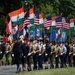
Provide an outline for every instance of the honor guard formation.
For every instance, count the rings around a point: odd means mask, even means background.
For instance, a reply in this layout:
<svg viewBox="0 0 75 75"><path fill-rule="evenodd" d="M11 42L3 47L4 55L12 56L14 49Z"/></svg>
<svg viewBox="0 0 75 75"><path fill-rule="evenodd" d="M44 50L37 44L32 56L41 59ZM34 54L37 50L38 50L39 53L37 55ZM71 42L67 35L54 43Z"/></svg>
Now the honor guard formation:
<svg viewBox="0 0 75 75"><path fill-rule="evenodd" d="M3 64L2 60L3 62L3 56L5 55L6 60L5 61L5 65L10 65L8 64L14 65L15 63L17 67L17 71L15 72L19 73L17 72L28 71L35 70L50 69L60 68L69 67L75 67L75 44L73 43L64 42L66 43L49 42L48 39L45 44L44 41L41 39L36 40L30 39L28 43L26 43L26 39L20 40L22 39L18 38L12 41L14 42L10 43L8 40L7 43L0 43L0 63L1 65L1 61ZM9 58L10 56L12 59L11 64ZM33 70L31 67L33 64Z"/></svg>

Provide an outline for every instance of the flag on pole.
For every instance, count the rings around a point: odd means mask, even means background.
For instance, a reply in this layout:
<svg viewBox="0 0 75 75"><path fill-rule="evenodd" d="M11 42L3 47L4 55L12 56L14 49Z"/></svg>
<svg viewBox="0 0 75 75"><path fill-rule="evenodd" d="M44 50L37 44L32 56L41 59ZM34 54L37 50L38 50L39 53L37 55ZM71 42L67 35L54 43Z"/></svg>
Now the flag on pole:
<svg viewBox="0 0 75 75"><path fill-rule="evenodd" d="M57 39L57 42L65 42L67 38L67 36L66 32L61 32L61 35L59 39Z"/></svg>
<svg viewBox="0 0 75 75"><path fill-rule="evenodd" d="M7 15L5 23L6 27L6 34L10 34L10 28L9 21L9 17Z"/></svg>
<svg viewBox="0 0 75 75"><path fill-rule="evenodd" d="M19 34L18 33L18 25L14 25L13 27L12 25L12 33L13 39L16 39L17 38Z"/></svg>
<svg viewBox="0 0 75 75"><path fill-rule="evenodd" d="M46 28L47 23L47 19L44 19L44 28Z"/></svg>
<svg viewBox="0 0 75 75"><path fill-rule="evenodd" d="M29 11L30 23L31 24L35 23L34 22L34 8L31 8Z"/></svg>
<svg viewBox="0 0 75 75"><path fill-rule="evenodd" d="M7 38L4 34L3 36L3 40L2 38L4 44L5 43L7 42Z"/></svg>
<svg viewBox="0 0 75 75"><path fill-rule="evenodd" d="M34 8L31 8L29 11L29 13L30 25L28 25L30 31L31 30L35 29L35 28L34 24L33 26L34 22Z"/></svg>
<svg viewBox="0 0 75 75"><path fill-rule="evenodd" d="M19 35L22 41L24 38L25 37L29 38L28 37L28 30L27 25L26 27L19 31Z"/></svg>
<svg viewBox="0 0 75 75"><path fill-rule="evenodd" d="M65 17L62 17L62 23L63 25L67 22L66 21Z"/></svg>
<svg viewBox="0 0 75 75"><path fill-rule="evenodd" d="M56 18L56 28L62 28L62 17L60 16Z"/></svg>
<svg viewBox="0 0 75 75"><path fill-rule="evenodd" d="M40 28L43 28L44 26L43 15L44 14L39 14L39 22Z"/></svg>
<svg viewBox="0 0 75 75"><path fill-rule="evenodd" d="M39 26L39 13L38 12L34 12L34 24L35 26Z"/></svg>
<svg viewBox="0 0 75 75"><path fill-rule="evenodd" d="M35 36L36 29L30 31L29 38L34 38Z"/></svg>
<svg viewBox="0 0 75 75"><path fill-rule="evenodd" d="M36 39L44 37L43 36L43 34L41 29L36 29L35 33L35 37Z"/></svg>
<svg viewBox="0 0 75 75"><path fill-rule="evenodd" d="M56 29L56 24L55 19L56 21L56 16L52 17L52 26L51 27L52 31Z"/></svg>
<svg viewBox="0 0 75 75"><path fill-rule="evenodd" d="M50 28L52 23L52 17L50 15L46 20L46 24L43 26L46 28Z"/></svg>
<svg viewBox="0 0 75 75"><path fill-rule="evenodd" d="M24 20L24 8L23 7L19 9L11 12L8 14L13 24L22 24Z"/></svg>
<svg viewBox="0 0 75 75"><path fill-rule="evenodd" d="M59 39L61 35L61 29L59 28L60 29L56 29L56 39Z"/></svg>
<svg viewBox="0 0 75 75"><path fill-rule="evenodd" d="M74 18L73 18L71 19L70 20L70 36L74 35L73 34L74 28Z"/></svg>
<svg viewBox="0 0 75 75"><path fill-rule="evenodd" d="M70 20L68 19L66 19L66 21L63 26L63 28L68 29L70 29Z"/></svg>
<svg viewBox="0 0 75 75"><path fill-rule="evenodd" d="M24 23L22 24L26 25L29 25L30 21L29 16L29 10L28 10L25 15L24 18Z"/></svg>
<svg viewBox="0 0 75 75"><path fill-rule="evenodd" d="M53 30L50 35L49 37L49 41L54 41L56 38L56 30Z"/></svg>

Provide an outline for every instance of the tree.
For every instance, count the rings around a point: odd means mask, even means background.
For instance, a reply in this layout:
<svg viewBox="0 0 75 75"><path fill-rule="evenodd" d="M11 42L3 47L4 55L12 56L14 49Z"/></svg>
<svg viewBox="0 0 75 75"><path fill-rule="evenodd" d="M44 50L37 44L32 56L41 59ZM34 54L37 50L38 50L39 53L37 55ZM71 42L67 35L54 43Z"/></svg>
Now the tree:
<svg viewBox="0 0 75 75"><path fill-rule="evenodd" d="M63 16L67 18L71 18L74 17L75 19L75 1L73 0L17 0L19 1L15 0L0 0L0 28L2 35L4 31L2 31L6 29L4 29L5 23L5 19L9 12L13 11L20 8L20 6L21 8L23 4L25 11L29 10L30 8L34 6L36 12L37 10L39 13L43 13L44 17L45 18L49 16L49 15L56 16L54 15L59 16L61 13L62 15Z"/></svg>

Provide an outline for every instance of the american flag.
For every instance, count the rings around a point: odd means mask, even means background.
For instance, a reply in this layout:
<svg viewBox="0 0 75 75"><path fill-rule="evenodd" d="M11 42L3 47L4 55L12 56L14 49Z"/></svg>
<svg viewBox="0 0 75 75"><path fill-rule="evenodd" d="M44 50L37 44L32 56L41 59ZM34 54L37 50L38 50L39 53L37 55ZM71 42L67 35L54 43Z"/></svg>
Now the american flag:
<svg viewBox="0 0 75 75"><path fill-rule="evenodd" d="M39 13L38 12L34 12L34 25L37 26L39 25Z"/></svg>
<svg viewBox="0 0 75 75"><path fill-rule="evenodd" d="M47 23L47 19L44 19L44 26L46 29Z"/></svg>
<svg viewBox="0 0 75 75"><path fill-rule="evenodd" d="M25 15L24 20L23 26L29 25L30 21L29 16L29 11L27 11Z"/></svg>
<svg viewBox="0 0 75 75"><path fill-rule="evenodd" d="M63 26L63 28L68 29L70 29L70 20L68 19L66 19L66 21Z"/></svg>
<svg viewBox="0 0 75 75"><path fill-rule="evenodd" d="M48 18L44 20L44 27L46 28L51 27L52 23L52 17L50 15Z"/></svg>
<svg viewBox="0 0 75 75"><path fill-rule="evenodd" d="M23 26L29 25L30 21L29 23L30 19L29 18L25 18L23 24Z"/></svg>
<svg viewBox="0 0 75 75"><path fill-rule="evenodd" d="M56 28L62 28L62 17L60 16L56 18Z"/></svg>
<svg viewBox="0 0 75 75"><path fill-rule="evenodd" d="M29 16L29 11L27 11L24 17L24 21L23 24L19 25L18 30L19 28L19 32L20 31L26 27L28 24L29 26L30 21Z"/></svg>

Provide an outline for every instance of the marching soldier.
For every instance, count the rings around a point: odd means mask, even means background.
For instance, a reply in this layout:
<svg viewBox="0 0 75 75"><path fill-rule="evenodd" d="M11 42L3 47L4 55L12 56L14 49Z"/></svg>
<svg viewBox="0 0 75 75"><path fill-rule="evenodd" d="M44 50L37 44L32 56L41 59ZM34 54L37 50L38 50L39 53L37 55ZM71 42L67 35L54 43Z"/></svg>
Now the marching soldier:
<svg viewBox="0 0 75 75"><path fill-rule="evenodd" d="M37 40L36 40L34 41L33 42L33 53L34 51L33 56L33 61L34 65L33 69L36 70L37 70L38 57L39 52L40 50L39 51L39 46L37 42Z"/></svg>
<svg viewBox="0 0 75 75"><path fill-rule="evenodd" d="M33 44L32 40L30 40L29 47L29 52L27 57L27 61L28 67L27 66L29 72L30 70L31 72L31 63L32 59L31 61L33 54Z"/></svg>
<svg viewBox="0 0 75 75"><path fill-rule="evenodd" d="M6 46L6 51L5 55L6 59L6 65L9 65L10 63L9 58L11 51L11 47L9 43L9 41L7 41Z"/></svg>
<svg viewBox="0 0 75 75"><path fill-rule="evenodd" d="M42 40L41 39L40 45L40 49L38 61L38 67L39 71L41 69L43 69L44 56L45 50L45 43L44 45Z"/></svg>
<svg viewBox="0 0 75 75"><path fill-rule="evenodd" d="M75 67L75 45L74 43L73 50L73 67Z"/></svg>
<svg viewBox="0 0 75 75"><path fill-rule="evenodd" d="M1 48L2 44L1 42L0 44L0 65L2 65L2 57L3 59L2 54L2 46Z"/></svg>
<svg viewBox="0 0 75 75"><path fill-rule="evenodd" d="M6 50L6 45L4 41L1 45L1 61L3 65L3 60L2 60Z"/></svg>
<svg viewBox="0 0 75 75"><path fill-rule="evenodd" d="M0 44L0 61L2 58L2 53L1 46L1 42Z"/></svg>
<svg viewBox="0 0 75 75"><path fill-rule="evenodd" d="M14 61L15 59L13 52L13 48L14 44L18 41L16 39L12 41L11 46L11 52L12 62L11 63L12 65L16 63Z"/></svg>
<svg viewBox="0 0 75 75"><path fill-rule="evenodd" d="M60 49L60 44L58 42L56 46L55 58L55 68L58 68L59 66L59 61Z"/></svg>
<svg viewBox="0 0 75 75"><path fill-rule="evenodd" d="M66 66L65 61L66 60L65 57L67 50L64 44L64 43L60 45L60 58L61 62L60 66L61 68Z"/></svg>
<svg viewBox="0 0 75 75"><path fill-rule="evenodd" d="M45 56L45 65L46 63L45 69L48 69L48 59L50 58L51 48L51 47L48 41L47 40L46 45Z"/></svg>
<svg viewBox="0 0 75 75"><path fill-rule="evenodd" d="M70 46L69 57L69 61L68 59L69 65L69 67L72 67L72 63L73 59L72 60L73 54L73 48L72 44L68 45Z"/></svg>
<svg viewBox="0 0 75 75"><path fill-rule="evenodd" d="M26 45L26 40L24 38L24 42L22 44L22 49L23 53L22 58L22 70L25 71L26 71L26 66L27 60L27 56L29 52L29 47L27 43Z"/></svg>
<svg viewBox="0 0 75 75"><path fill-rule="evenodd" d="M67 67L67 63L69 63L69 59L70 47L68 42L66 42L65 47L66 45L67 50L65 58L66 59L65 63Z"/></svg>
<svg viewBox="0 0 75 75"><path fill-rule="evenodd" d="M51 49L52 47L50 57L50 61L51 63L50 68L54 68L54 62L53 64L55 56L55 52L56 48L55 49L55 44L52 44Z"/></svg>
<svg viewBox="0 0 75 75"><path fill-rule="evenodd" d="M21 68L22 58L22 53L23 55L22 50L22 43L20 43L20 38L18 38L16 43L15 43L13 47L12 54L13 54L15 59L14 62L16 64L17 68L17 72L21 72Z"/></svg>

